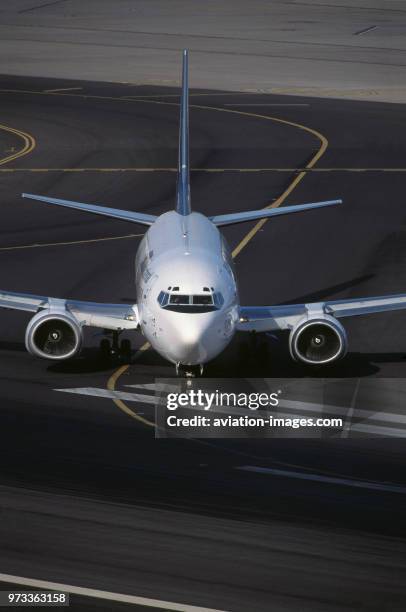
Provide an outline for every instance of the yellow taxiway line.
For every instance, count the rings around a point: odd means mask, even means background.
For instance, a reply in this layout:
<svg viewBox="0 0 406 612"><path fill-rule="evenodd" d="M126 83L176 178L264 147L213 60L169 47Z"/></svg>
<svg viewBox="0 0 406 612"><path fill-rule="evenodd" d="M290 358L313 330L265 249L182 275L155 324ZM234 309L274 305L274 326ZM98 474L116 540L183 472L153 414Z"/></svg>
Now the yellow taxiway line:
<svg viewBox="0 0 406 612"><path fill-rule="evenodd" d="M367 167L363 168L355 167L293 167L289 168L271 167L239 167L219 168L204 167L200 168L190 168L190 172L221 173L269 173L273 172L292 173L299 172L312 173L335 172L361 173L362 172L390 172L401 173L406 172L406 167ZM68 168L21 167L17 168L0 168L0 172L7 173L21 173L25 172L40 173L54 172L73 173L98 172L102 173L119 172L123 172L145 173L154 172L163 173L168 172L173 173L177 172L177 167L72 167Z"/></svg>
<svg viewBox="0 0 406 612"><path fill-rule="evenodd" d="M10 251L31 249L38 248L52 247L61 246L68 246L82 244L96 243L108 241L120 240L133 238L140 237L144 235L143 233L139 234L132 234L120 236L110 237L105 237L92 239L72 241L65 242L43 243L37 243L24 245L20 245L7 247L0 247L0 252L5 252Z"/></svg>
<svg viewBox="0 0 406 612"><path fill-rule="evenodd" d="M0 130L8 132L18 136L25 142L23 148L18 151L0 159L0 165L3 165L32 152L36 145L35 138L29 134L21 130L8 126L0 124Z"/></svg>
<svg viewBox="0 0 406 612"><path fill-rule="evenodd" d="M148 426L153 427L155 426L155 423L143 417L129 407L120 399L113 399L114 404L123 412L132 418ZM107 390L114 391L117 380L128 370L130 364L126 364L117 369L110 377L107 383ZM140 348L137 352L134 357L134 361L138 359L144 352L150 348L149 342L145 342Z"/></svg>

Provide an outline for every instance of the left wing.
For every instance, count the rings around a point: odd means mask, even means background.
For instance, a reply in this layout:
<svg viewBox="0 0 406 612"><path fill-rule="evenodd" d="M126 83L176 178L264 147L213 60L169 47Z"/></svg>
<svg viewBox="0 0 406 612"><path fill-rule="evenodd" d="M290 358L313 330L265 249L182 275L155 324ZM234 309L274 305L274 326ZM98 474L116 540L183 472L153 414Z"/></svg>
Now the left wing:
<svg viewBox="0 0 406 612"><path fill-rule="evenodd" d="M67 300L29 294L10 292L0 292L0 308L15 310L21 310L35 313L40 311L59 312L65 312L73 316L76 320L78 324L88 326L113 330L130 329L135 329L139 323L138 310L136 305L89 302L74 300Z"/></svg>
<svg viewBox="0 0 406 612"><path fill-rule="evenodd" d="M393 295L359 299L327 301L315 303L257 307L240 307L237 329L241 331L256 331L261 332L265 331L291 329L305 316L331 315L338 318L397 310L406 309L406 294Z"/></svg>

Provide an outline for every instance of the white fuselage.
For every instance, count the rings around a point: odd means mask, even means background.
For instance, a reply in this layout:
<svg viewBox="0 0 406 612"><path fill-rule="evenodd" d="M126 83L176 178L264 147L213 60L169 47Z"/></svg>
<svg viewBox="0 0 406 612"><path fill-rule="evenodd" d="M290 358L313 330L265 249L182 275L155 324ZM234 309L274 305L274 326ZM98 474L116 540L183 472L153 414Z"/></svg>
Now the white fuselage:
<svg viewBox="0 0 406 612"><path fill-rule="evenodd" d="M202 214L194 212L185 216L172 211L160 216L149 229L142 240L137 253L135 266L137 301L141 330L156 351L168 360L176 364L189 365L204 364L218 355L228 344L232 338L238 318L238 295L231 255L226 243L216 226Z"/></svg>

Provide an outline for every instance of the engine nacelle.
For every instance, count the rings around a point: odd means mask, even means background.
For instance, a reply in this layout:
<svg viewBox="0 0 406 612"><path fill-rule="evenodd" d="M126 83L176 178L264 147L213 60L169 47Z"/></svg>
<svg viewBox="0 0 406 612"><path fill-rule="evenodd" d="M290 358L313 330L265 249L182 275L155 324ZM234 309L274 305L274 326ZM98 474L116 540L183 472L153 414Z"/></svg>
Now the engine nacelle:
<svg viewBox="0 0 406 612"><path fill-rule="evenodd" d="M308 318L298 323L296 327L291 332L289 340L289 346L291 355L295 360L312 365L321 365L333 362L343 357L348 350L347 335L343 326L334 317L327 315L315 318Z"/></svg>
<svg viewBox="0 0 406 612"><path fill-rule="evenodd" d="M80 352L83 340L83 336L81 328L74 317L67 312L53 312L48 310L39 312L32 318L27 327L25 337L25 345L28 352L34 356L54 360L62 360L75 356Z"/></svg>

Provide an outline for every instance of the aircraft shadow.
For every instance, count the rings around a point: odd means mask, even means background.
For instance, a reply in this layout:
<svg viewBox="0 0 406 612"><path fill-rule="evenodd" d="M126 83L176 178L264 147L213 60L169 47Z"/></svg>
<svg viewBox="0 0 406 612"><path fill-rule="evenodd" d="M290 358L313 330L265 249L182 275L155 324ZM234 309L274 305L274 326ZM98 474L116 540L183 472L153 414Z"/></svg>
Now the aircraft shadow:
<svg viewBox="0 0 406 612"><path fill-rule="evenodd" d="M285 331L270 338L265 334L260 334L254 339L243 337L239 333L224 353L207 365L205 372L205 376L229 378L239 377L280 378L357 378L375 375L381 371L381 365L389 363L404 363L406 356L406 352L374 353L368 353L350 352L341 360L333 364L317 367L299 363L294 361L289 354L288 341L288 335Z"/></svg>
<svg viewBox="0 0 406 612"><path fill-rule="evenodd" d="M0 352L1 350L8 351L15 351L22 352L26 351L26 349L24 343L20 342L8 341L0 341Z"/></svg>
<svg viewBox="0 0 406 612"><path fill-rule="evenodd" d="M49 372L56 373L81 374L103 372L107 372L122 364L119 362L114 362L106 360L102 358L98 349L96 348L89 348L83 350L79 357L74 358L59 362L51 362L47 369Z"/></svg>

